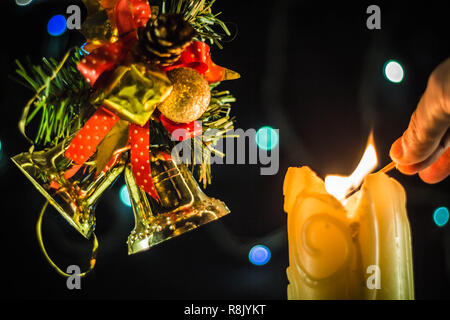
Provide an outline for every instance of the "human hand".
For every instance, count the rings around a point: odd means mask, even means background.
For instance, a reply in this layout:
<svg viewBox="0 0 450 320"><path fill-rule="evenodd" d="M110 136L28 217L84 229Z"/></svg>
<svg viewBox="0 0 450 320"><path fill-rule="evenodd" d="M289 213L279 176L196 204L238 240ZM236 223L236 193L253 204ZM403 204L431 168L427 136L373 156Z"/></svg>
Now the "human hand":
<svg viewBox="0 0 450 320"><path fill-rule="evenodd" d="M426 90L419 102L417 108L412 115L409 125L407 129L400 138L395 141L391 147L390 154L393 161L397 163L397 169L403 173L411 175L417 173L424 182L431 183L436 183L445 179L450 173L450 135L449 131L450 119L450 58L442 63L434 70L429 78Z"/></svg>

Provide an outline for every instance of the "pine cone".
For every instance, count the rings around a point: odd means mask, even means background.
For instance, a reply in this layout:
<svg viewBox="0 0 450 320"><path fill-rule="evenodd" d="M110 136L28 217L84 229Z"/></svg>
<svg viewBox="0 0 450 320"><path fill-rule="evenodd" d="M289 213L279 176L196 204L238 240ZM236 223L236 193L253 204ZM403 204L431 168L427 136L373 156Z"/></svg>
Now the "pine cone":
<svg viewBox="0 0 450 320"><path fill-rule="evenodd" d="M157 19L149 20L146 26L138 30L138 41L135 52L140 60L152 64L158 64L164 66L172 64L177 61L184 49L188 46L195 34L194 28L178 14L162 14Z"/></svg>

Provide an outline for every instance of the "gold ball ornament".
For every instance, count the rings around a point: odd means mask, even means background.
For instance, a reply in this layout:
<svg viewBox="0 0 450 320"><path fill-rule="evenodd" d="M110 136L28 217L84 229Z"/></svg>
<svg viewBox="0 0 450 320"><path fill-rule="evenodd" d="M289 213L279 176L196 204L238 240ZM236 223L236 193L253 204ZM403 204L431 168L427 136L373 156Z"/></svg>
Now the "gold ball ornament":
<svg viewBox="0 0 450 320"><path fill-rule="evenodd" d="M182 123L189 123L200 118L209 106L211 95L209 85L205 78L198 72L190 68L181 67L167 71L167 76L174 86L169 96L162 102L158 106L158 108L165 117L175 122Z"/></svg>

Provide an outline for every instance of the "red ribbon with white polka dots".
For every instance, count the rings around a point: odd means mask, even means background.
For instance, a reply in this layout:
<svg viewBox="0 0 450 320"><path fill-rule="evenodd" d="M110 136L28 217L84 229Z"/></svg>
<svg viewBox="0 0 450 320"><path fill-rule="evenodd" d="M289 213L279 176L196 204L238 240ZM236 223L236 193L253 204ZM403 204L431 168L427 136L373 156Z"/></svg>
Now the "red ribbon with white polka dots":
<svg viewBox="0 0 450 320"><path fill-rule="evenodd" d="M79 131L69 145L69 146L65 153L65 157L72 160L77 164L81 165L89 159L96 151L98 145L117 122L119 118L105 108L99 108L94 114Z"/></svg>
<svg viewBox="0 0 450 320"><path fill-rule="evenodd" d="M159 197L155 189L151 173L149 143L149 122L144 127L131 123L129 129L130 158L133 173L137 184L141 187L151 196L155 199L159 200Z"/></svg>
<svg viewBox="0 0 450 320"><path fill-rule="evenodd" d="M80 130L71 142L65 153L65 157L75 162L78 169L93 156L97 149L97 147L119 119L118 117L106 109L101 106ZM151 174L150 164L149 141L149 122L145 126L141 126L131 123L129 127L129 137L128 141L130 148L130 159L134 176L138 185L155 199L159 199L155 189ZM105 168L106 171L116 163L117 157L113 156ZM75 172L67 173L73 175Z"/></svg>
<svg viewBox="0 0 450 320"><path fill-rule="evenodd" d="M148 0L118 0L114 8L114 14L119 34L123 34L128 32L131 30L135 30L140 27L144 27L151 15L151 9Z"/></svg>

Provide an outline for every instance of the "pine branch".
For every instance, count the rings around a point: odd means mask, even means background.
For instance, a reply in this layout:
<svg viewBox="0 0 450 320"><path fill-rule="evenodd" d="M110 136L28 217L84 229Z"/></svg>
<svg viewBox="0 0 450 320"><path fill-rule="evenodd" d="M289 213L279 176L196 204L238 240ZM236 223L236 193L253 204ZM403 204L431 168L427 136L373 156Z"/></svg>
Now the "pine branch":
<svg viewBox="0 0 450 320"><path fill-rule="evenodd" d="M15 60L18 67L16 72L21 79L17 82L24 84L35 92L35 95L29 103L30 110L26 110L25 128L34 120L40 117L37 132L33 140L36 145L43 147L55 146L59 142L81 127L83 123L84 119L83 115L89 107L89 98L91 93L91 89L77 69L75 65L81 60L82 56L79 49L75 48L61 66L54 58L46 59L45 57L40 65L33 65L28 61L26 69L19 61Z"/></svg>
<svg viewBox="0 0 450 320"><path fill-rule="evenodd" d="M199 120L202 124L203 134L202 139L195 137L192 141L191 150L202 150L202 163L196 163L195 154L196 153L192 152L191 171L197 175L200 183L202 183L204 188L209 184L211 184L211 165L210 161L211 153L225 158L225 154L214 148L214 147L220 139L231 138L235 138L235 136L225 134L234 127L234 117L230 117L231 107L231 103L236 101L235 97L228 91L220 91L215 88L221 83L215 83L211 85L211 100L208 108Z"/></svg>
<svg viewBox="0 0 450 320"><path fill-rule="evenodd" d="M221 41L223 40L225 36L230 36L231 34L225 23L218 18L221 13L213 14L211 8L215 1L216 0L163 0L162 3L161 13L174 13L182 15L193 27L197 32L196 40L206 42L207 40L211 44L215 44L222 49ZM220 28L221 31L216 31Z"/></svg>
<svg viewBox="0 0 450 320"><path fill-rule="evenodd" d="M202 121L203 134L207 136L207 142L211 142L215 144L217 140L223 138L225 133L233 128L233 124L234 118L230 117L231 107L231 103L236 101L235 97L228 91L219 91L215 89L211 89L211 100L208 108L199 120Z"/></svg>

